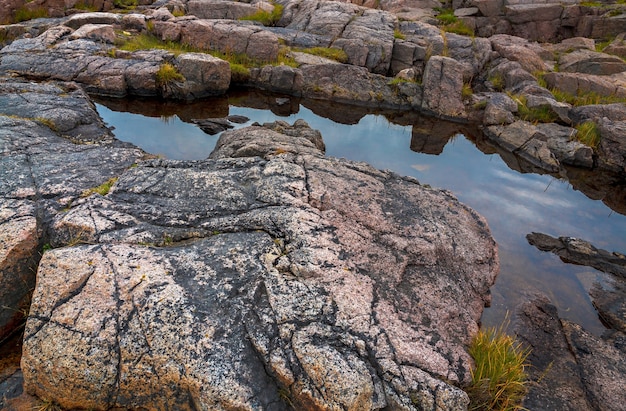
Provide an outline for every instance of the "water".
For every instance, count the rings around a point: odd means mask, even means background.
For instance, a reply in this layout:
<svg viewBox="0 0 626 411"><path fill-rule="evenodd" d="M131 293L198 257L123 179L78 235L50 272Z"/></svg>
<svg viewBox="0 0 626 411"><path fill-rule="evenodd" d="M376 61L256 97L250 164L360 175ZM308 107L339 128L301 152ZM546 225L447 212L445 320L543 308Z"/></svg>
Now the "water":
<svg viewBox="0 0 626 411"><path fill-rule="evenodd" d="M576 322L598 336L605 330L587 294L594 282L605 280L606 275L591 268L566 264L553 254L541 252L527 243L525 236L533 230L555 236L579 237L610 251L626 251L626 217L612 210L601 201L593 200L574 188L567 180L539 174L518 172L509 167L495 149L482 141L476 131L460 125L421 117L413 113L374 113L362 109L325 103L290 101L282 105L276 105L276 97L249 93L225 98L205 100L191 104L175 104L156 101L101 101L96 107L104 120L115 128L116 138L134 143L151 153L174 159L203 159L212 151L218 136L209 136L188 121L192 118L224 117L230 113L250 117L250 122L235 127L278 120L291 122L301 118L323 133L328 155L367 162L380 169L390 169L400 174L413 176L423 183L450 190L462 201L486 217L499 247L501 271L492 292L492 307L484 311L483 324L497 326L518 303L539 292L547 295L557 307L561 316ZM622 212L625 205L613 202L612 206ZM598 190L585 190L596 196Z"/></svg>

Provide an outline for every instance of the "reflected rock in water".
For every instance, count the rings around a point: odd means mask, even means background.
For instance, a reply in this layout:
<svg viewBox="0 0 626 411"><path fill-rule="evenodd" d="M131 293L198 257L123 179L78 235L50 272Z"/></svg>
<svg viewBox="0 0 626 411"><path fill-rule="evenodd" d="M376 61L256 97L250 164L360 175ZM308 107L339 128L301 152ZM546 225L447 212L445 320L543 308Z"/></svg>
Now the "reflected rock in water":
<svg viewBox="0 0 626 411"><path fill-rule="evenodd" d="M250 120L249 118L244 116L238 115L233 115L223 118L192 119L191 121L195 124L204 132L210 135L214 135L229 129L235 128L232 123L242 124Z"/></svg>
<svg viewBox="0 0 626 411"><path fill-rule="evenodd" d="M412 136L410 146L411 151L427 154L436 155L441 154L446 144L457 135L462 134L467 136L471 134L469 128L452 122L448 122L433 118L421 117L418 122L414 123L412 129Z"/></svg>
<svg viewBox="0 0 626 411"><path fill-rule="evenodd" d="M370 108L355 106L351 106L324 100L314 100L309 99L301 101L302 105L310 110L317 115L331 120L337 123L342 124L351 125L358 124L363 117L369 114L379 113L378 112Z"/></svg>
<svg viewBox="0 0 626 411"><path fill-rule="evenodd" d="M229 93L229 101L232 106L243 107L264 110L269 110L278 116L285 117L298 113L300 109L300 99L292 96L284 96L273 93L265 93L260 91L248 90L242 91L235 93Z"/></svg>
<svg viewBox="0 0 626 411"><path fill-rule="evenodd" d="M187 102L165 100L154 98L126 98L122 99L106 98L92 96L93 101L104 106L113 111L120 112L125 112L142 115L148 117L166 119L176 115L184 122L191 123L192 119L203 118L222 118L228 116L229 112L229 101L227 97L215 97Z"/></svg>

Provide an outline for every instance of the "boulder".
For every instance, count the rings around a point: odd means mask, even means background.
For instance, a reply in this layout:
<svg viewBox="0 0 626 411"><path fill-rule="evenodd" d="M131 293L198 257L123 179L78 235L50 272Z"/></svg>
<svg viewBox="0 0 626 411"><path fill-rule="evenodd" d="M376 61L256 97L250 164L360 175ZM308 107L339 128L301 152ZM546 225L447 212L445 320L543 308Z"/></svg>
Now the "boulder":
<svg viewBox="0 0 626 411"><path fill-rule="evenodd" d="M214 95L220 95L225 93L229 89L231 76L230 64L227 62L211 55L202 53L185 53L178 56L174 62L179 72L184 76L185 80L181 86L177 86L174 92L176 97L190 99L194 99Z"/></svg>
<svg viewBox="0 0 626 411"><path fill-rule="evenodd" d="M496 125L490 126L485 129L485 136L505 150L515 155L528 162L539 169L549 172L557 172L560 168L560 163L550 149L547 142L539 138L537 127L525 121L517 121L507 126Z"/></svg>
<svg viewBox="0 0 626 411"><path fill-rule="evenodd" d="M253 59L263 62L272 62L277 60L279 47L278 38L274 34L259 27L250 22L223 20L185 20L180 23L180 41L193 47L204 50L214 50L226 53L244 54Z"/></svg>
<svg viewBox="0 0 626 411"><path fill-rule="evenodd" d="M302 94L303 82L303 75L301 70L286 66L271 66L267 65L260 69L251 69L249 83L260 89L276 92L280 92L298 96ZM328 61L325 58L324 61L317 61L318 64L340 64L334 61ZM303 55L307 53L299 53Z"/></svg>
<svg viewBox="0 0 626 411"><path fill-rule="evenodd" d="M214 0L209 1L203 0L191 0L186 3L187 11L189 15L195 16L201 19L226 19L237 20L251 15L259 11L258 7L254 5L241 2Z"/></svg>
<svg viewBox="0 0 626 411"><path fill-rule="evenodd" d="M511 61L518 62L523 69L530 73L538 71L546 71L547 67L539 53L543 52L540 46L532 44L525 40L510 35L499 34L489 38L494 51L498 52L501 56Z"/></svg>
<svg viewBox="0 0 626 411"><path fill-rule="evenodd" d="M98 42L103 42L113 44L116 38L116 37L113 25L103 24L84 24L70 35L70 39L89 39Z"/></svg>
<svg viewBox="0 0 626 411"><path fill-rule="evenodd" d="M489 93L487 96L487 105L486 103L483 119L483 125L487 126L496 125L510 124L515 121L515 117L513 113L517 112L518 108L517 102L515 101L505 93Z"/></svg>
<svg viewBox="0 0 626 411"><path fill-rule="evenodd" d="M626 121L626 108L625 104L615 103L614 104L581 106L572 108L570 115L575 123L581 123L588 120L592 120L597 122L604 117L611 119L614 121Z"/></svg>
<svg viewBox="0 0 626 411"><path fill-rule="evenodd" d="M433 56L427 62L423 78L423 89L424 87L422 108L443 117L460 118L466 117L466 113L462 100L462 95L464 66L452 58L440 56Z"/></svg>
<svg viewBox="0 0 626 411"><path fill-rule="evenodd" d="M620 173L626 172L626 121L619 121L608 118L602 118L597 122L601 137L600 144L598 148L600 164L601 166Z"/></svg>
<svg viewBox="0 0 626 411"><path fill-rule="evenodd" d="M26 391L53 400L64 407L139 408L339 409L424 408L465 409L469 399L458 387L470 380L471 359L465 350L477 326L498 268L496 247L483 218L457 202L450 193L421 186L417 181L357 163L322 156L319 135L302 121L294 124L276 123L223 133L210 160L191 162L153 160L126 170L106 197L94 194L73 205L70 211L58 215L51 227L55 249L44 253L25 335L22 362ZM89 244L66 243L78 231Z"/></svg>
<svg viewBox="0 0 626 411"><path fill-rule="evenodd" d="M396 85L389 84L389 79L383 76L370 73L366 68L344 64L322 64L305 66L300 69L302 74L302 95L306 97L374 107L410 107L419 108L422 103L422 89L417 83L409 82L401 82Z"/></svg>
<svg viewBox="0 0 626 411"><path fill-rule="evenodd" d="M80 13L70 16L64 24L71 28L76 29L87 24L98 24L113 25L120 24L122 18L121 14L102 12L89 12L87 13Z"/></svg>
<svg viewBox="0 0 626 411"><path fill-rule="evenodd" d="M578 73L551 72L544 75L544 79L549 88L555 88L575 96L587 93L595 93L602 96L611 96L626 97L626 88L607 76L600 76L588 74Z"/></svg>
<svg viewBox="0 0 626 411"><path fill-rule="evenodd" d="M626 58L626 43L623 39L626 37L626 33L622 33L613 40L602 52L608 54L614 55L622 58Z"/></svg>
<svg viewBox="0 0 626 411"><path fill-rule="evenodd" d="M609 75L626 71L626 63L619 57L604 53L600 53L595 51L584 49L561 55L559 59L559 69L561 72L578 73L582 73L602 76Z"/></svg>
<svg viewBox="0 0 626 411"><path fill-rule="evenodd" d="M624 32L624 27L626 27L626 14L621 14L614 16L604 15L592 17L592 26L591 33L587 36L595 39L612 38Z"/></svg>

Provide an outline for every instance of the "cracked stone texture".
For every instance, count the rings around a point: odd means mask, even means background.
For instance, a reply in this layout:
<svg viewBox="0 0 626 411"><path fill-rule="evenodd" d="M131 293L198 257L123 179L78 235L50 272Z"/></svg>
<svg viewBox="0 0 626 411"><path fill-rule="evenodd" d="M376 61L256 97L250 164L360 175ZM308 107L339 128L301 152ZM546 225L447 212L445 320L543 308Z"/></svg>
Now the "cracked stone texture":
<svg viewBox="0 0 626 411"><path fill-rule="evenodd" d="M300 120L293 126L277 122L223 133L211 158L203 161L149 160L125 171L107 196L94 195L75 201L68 212L57 214L50 228L52 249L43 255L26 331L22 363L26 391L58 402L65 407L106 408L237 409L404 409L467 409L468 398L460 388L469 381L471 361L466 349L474 333L498 270L497 249L484 219L446 192L421 186L416 180L374 169L366 164L323 157L319 135Z"/></svg>
<svg viewBox="0 0 626 411"><path fill-rule="evenodd" d="M624 332L612 330L599 338L587 332L578 325L566 320L560 319L556 307L544 296L537 296L531 301L524 303L519 309L517 331L519 340L533 349L527 359L531 365L528 369L530 379L529 390L522 405L527 409L589 410L614 411L623 410L626 399L625 383L626 363L625 357Z"/></svg>
<svg viewBox="0 0 626 411"><path fill-rule="evenodd" d="M48 83L38 84L12 79L0 79L0 197L0 340L12 332L22 320L35 283L35 272L46 230L53 215L80 196L83 190L99 185L129 166L143 155L142 151L117 142L101 121L88 97L73 83Z"/></svg>

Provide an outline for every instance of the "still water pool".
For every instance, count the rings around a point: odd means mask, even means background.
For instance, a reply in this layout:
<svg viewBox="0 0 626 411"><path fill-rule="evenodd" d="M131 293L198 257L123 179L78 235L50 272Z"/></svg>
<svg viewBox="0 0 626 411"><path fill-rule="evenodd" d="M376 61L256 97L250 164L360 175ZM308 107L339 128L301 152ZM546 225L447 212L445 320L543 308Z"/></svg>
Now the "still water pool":
<svg viewBox="0 0 626 411"><path fill-rule="evenodd" d="M413 113L378 113L356 108L324 103L277 98L269 95L248 93L185 104L147 100L96 100L99 113L120 140L134 143L148 152L173 159L204 159L212 150L219 136L207 135L189 121L193 118L213 118L236 114L250 118L249 122L235 127L278 120L290 122L303 118L312 127L320 130L326 143L327 155L368 162L377 168L390 170L417 178L421 183L450 190L462 201L486 217L499 247L501 271L492 292L492 307L484 311L483 324L496 325L519 303L538 293L546 294L558 308L561 316L579 323L598 336L604 329L587 293L595 281L604 281L605 275L591 268L566 264L553 254L541 252L526 242L526 235L534 231L556 236L579 237L609 251L626 252L626 217L616 212L600 201L591 199L573 188L568 181L548 175L521 173L510 168L494 148L474 137L478 133L459 125L421 117Z"/></svg>

